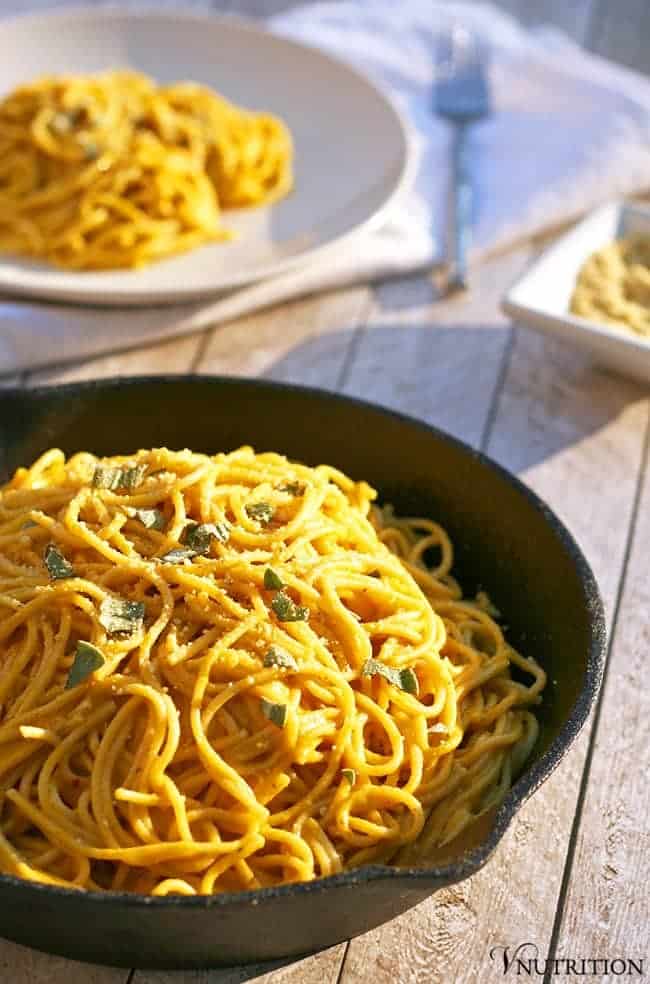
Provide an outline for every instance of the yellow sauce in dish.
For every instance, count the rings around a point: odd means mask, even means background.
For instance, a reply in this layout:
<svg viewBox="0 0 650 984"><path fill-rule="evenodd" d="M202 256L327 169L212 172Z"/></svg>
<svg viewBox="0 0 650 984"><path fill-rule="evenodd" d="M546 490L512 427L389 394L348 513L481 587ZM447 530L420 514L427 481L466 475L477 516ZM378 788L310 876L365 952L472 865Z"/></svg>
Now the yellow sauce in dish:
<svg viewBox="0 0 650 984"><path fill-rule="evenodd" d="M584 264L579 274L570 305L570 312L587 319L614 325L644 337L650 337L650 236L636 236L618 240L591 255Z"/></svg>

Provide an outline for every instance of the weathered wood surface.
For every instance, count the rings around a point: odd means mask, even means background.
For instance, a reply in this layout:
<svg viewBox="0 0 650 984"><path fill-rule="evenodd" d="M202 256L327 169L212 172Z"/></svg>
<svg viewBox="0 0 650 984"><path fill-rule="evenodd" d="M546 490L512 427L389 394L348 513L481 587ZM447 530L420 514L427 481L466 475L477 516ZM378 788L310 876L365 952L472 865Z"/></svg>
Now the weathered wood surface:
<svg viewBox="0 0 650 984"><path fill-rule="evenodd" d="M567 892L558 926L557 954L566 955L575 951L577 939L583 953L648 960L648 942L650 938L650 782L650 691L647 686L648 614L650 607L650 587L648 579L648 554L650 550L650 480L646 447L642 462L640 497L629 539L629 554L613 631L613 645L592 746L593 758L587 775L583 778L584 794L575 847L567 871Z"/></svg>
<svg viewBox="0 0 650 984"><path fill-rule="evenodd" d="M157 371L259 374L281 380L305 382L368 397L417 415L484 449L523 478L550 503L577 536L600 581L613 634L613 650L600 711L549 783L524 807L489 865L470 881L442 893L379 930L304 960L282 966L237 968L200 972L131 972L73 963L0 941L0 980L18 984L185 984L307 984L489 982L502 980L502 969L489 961L490 947L534 941L543 955L648 957L650 856L648 773L650 769L650 699L644 683L648 630L647 554L650 547L650 486L647 470L648 398L639 385L600 372L570 349L508 325L497 309L500 295L529 258L531 249L521 249L477 269L470 295L442 300L430 278L414 278L372 289L361 287L298 301L176 341L27 376L25 384ZM552 22L595 50L649 71L648 37L650 10L644 0L626 0L625 13L605 0L504 0L501 5L530 24ZM286 7L284 0L223 1L213 5L257 15Z"/></svg>

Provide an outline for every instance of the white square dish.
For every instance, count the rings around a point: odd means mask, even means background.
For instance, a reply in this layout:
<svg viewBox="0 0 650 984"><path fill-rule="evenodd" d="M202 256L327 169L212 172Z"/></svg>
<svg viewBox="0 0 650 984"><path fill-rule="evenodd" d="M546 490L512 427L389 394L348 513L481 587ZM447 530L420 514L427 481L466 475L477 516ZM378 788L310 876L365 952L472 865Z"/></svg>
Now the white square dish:
<svg viewBox="0 0 650 984"><path fill-rule="evenodd" d="M650 380L650 341L628 331L571 314L569 310L570 300L580 268L589 256L614 240L628 235L642 233L650 236L650 207L612 201L591 213L545 251L508 290L502 301L502 308L510 317L535 330L556 336L589 352L598 364L644 381Z"/></svg>

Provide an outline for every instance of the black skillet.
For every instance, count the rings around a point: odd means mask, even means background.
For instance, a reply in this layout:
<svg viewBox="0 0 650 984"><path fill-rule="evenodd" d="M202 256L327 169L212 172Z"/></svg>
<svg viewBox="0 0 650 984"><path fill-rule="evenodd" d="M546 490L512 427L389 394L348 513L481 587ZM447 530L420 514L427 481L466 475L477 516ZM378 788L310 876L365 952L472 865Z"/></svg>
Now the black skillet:
<svg viewBox="0 0 650 984"><path fill-rule="evenodd" d="M250 443L258 450L277 450L309 464L331 463L357 479L366 478L399 513L431 516L446 526L456 546L456 572L467 591L485 587L504 616L511 641L546 667L550 681L539 712L542 727L539 745L502 806L455 858L406 869L371 866L311 883L245 893L198 897L151 898L115 893L98 894L67 891L0 875L0 934L21 943L73 958L123 966L171 968L234 964L300 955L360 934L403 912L439 889L475 874L491 855L520 806L553 771L577 735L596 697L602 677L606 633L602 605L593 574L574 540L550 509L513 476L457 440L412 419L363 402L320 391L262 381L207 377L151 377L107 380L26 391L0 390L0 481L50 447L108 455L158 445L214 453Z"/></svg>

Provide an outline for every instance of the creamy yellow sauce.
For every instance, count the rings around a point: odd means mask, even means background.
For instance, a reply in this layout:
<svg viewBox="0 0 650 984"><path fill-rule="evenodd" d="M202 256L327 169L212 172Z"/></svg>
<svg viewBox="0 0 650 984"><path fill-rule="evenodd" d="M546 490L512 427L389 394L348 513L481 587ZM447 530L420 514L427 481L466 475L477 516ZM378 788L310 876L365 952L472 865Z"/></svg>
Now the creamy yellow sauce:
<svg viewBox="0 0 650 984"><path fill-rule="evenodd" d="M596 322L603 322L627 329L640 336L650 337L650 237L637 236L618 240L591 255L580 270L570 304L570 312Z"/></svg>

